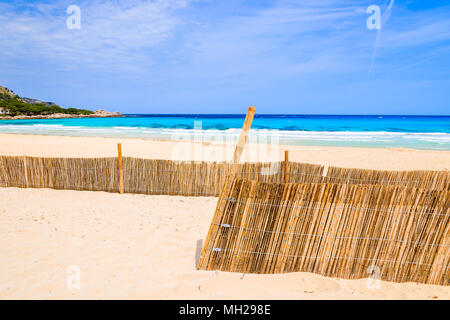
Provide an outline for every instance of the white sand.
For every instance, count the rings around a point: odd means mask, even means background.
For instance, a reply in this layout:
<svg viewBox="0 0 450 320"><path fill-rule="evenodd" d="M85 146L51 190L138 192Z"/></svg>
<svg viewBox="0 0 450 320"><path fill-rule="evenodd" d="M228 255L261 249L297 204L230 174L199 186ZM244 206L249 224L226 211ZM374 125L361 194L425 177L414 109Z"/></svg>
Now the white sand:
<svg viewBox="0 0 450 320"><path fill-rule="evenodd" d="M125 299L129 298L180 299L403 299L450 299L450 287L405 283L382 282L379 289L368 289L366 279L352 280L340 280L309 273L295 273L279 275L246 275L229 273L196 271L195 266L197 240L205 238L217 199L170 196L120 195L101 192L87 192L34 189L0 188L0 299L45 299L49 298L76 299ZM71 266L79 266L81 274L81 290L68 290L66 283L69 276L66 269Z"/></svg>

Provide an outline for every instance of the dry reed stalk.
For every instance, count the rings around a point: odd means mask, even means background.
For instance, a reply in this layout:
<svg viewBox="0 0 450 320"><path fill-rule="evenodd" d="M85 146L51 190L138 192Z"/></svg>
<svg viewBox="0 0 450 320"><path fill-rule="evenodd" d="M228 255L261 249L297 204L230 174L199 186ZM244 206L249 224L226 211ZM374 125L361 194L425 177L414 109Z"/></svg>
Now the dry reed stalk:
<svg viewBox="0 0 450 320"><path fill-rule="evenodd" d="M288 150L285 150L284 168L285 180L284 182L287 183L289 183L289 154Z"/></svg>

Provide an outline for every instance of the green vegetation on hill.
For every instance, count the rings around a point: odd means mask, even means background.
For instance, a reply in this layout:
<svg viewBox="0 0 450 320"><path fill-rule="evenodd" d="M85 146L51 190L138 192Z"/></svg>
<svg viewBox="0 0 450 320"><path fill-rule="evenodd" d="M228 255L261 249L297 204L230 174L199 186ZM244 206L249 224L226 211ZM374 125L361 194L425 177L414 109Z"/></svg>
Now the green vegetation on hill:
<svg viewBox="0 0 450 320"><path fill-rule="evenodd" d="M22 101L20 97L16 95L12 95L1 91L0 96L0 108L7 110L10 116L24 115L28 116L37 115L48 115L57 113L79 115L87 115L95 113L89 110L70 108L66 109L62 108L57 105L53 104L40 103L32 104Z"/></svg>
<svg viewBox="0 0 450 320"><path fill-rule="evenodd" d="M17 95L12 91L5 87L0 86L0 94L3 94L13 97Z"/></svg>

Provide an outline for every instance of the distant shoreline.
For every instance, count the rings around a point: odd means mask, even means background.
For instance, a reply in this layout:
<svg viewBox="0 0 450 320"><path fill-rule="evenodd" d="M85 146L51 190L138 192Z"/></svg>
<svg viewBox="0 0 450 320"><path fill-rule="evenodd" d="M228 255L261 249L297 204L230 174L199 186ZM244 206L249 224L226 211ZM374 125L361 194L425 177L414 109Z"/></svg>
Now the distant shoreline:
<svg viewBox="0 0 450 320"><path fill-rule="evenodd" d="M103 110L98 110L91 114L87 115L73 114L67 114L59 113L47 115L37 115L29 116L23 115L11 117L12 116L6 116L0 117L0 120L18 120L41 119L59 119L82 118L106 118L121 117L125 116L118 112L110 112Z"/></svg>

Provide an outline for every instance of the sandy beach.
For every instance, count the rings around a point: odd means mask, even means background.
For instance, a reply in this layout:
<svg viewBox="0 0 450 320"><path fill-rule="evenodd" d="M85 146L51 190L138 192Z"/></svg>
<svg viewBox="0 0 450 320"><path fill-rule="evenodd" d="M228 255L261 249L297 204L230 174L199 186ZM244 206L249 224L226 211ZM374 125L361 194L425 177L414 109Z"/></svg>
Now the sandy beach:
<svg viewBox="0 0 450 320"><path fill-rule="evenodd" d="M123 195L99 192L61 191L45 189L32 189L2 188L0 192L0 262L0 299L213 299L450 299L450 287L408 283L381 282L379 288L370 289L367 285L367 279L349 280L328 278L310 273L296 273L277 275L259 275L196 271L195 266L199 241L204 240L216 202L217 198L167 196ZM69 290L66 283L70 275L67 268L78 266L80 273L80 289Z"/></svg>
<svg viewBox="0 0 450 320"><path fill-rule="evenodd" d="M39 189L0 188L0 299L301 299L450 299L450 287L408 283L381 282L379 289L368 286L367 279L351 280L335 279L309 273L296 273L277 275L259 275L196 271L195 266L199 251L204 241L218 198L205 197L154 196L97 192ZM127 139L42 136L2 134L0 138L0 155L24 155L46 157L116 157L116 142L122 142L125 156L166 159L173 158L173 149L179 146L180 142ZM450 166L450 152L397 149L375 149L281 146L279 156L286 147L290 152L290 160L295 161L349 167L392 170L448 170ZM66 284L73 268L80 271L80 289L70 289ZM232 155L233 146L207 146L224 151L223 158L211 157L203 160L224 160ZM251 145L245 154L252 154Z"/></svg>
<svg viewBox="0 0 450 320"><path fill-rule="evenodd" d="M142 299L166 300L228 300L222 315L280 316L277 312L305 314L298 301L269 311L232 300L389 300L450 300L450 1L204 1L192 0L60 1L35 0L31 1L0 1L1 42L8 49L1 50L0 105L0 300L59 299L63 300ZM195 301L173 310L157 300L148 309L150 313L195 318L221 316L220 309Z"/></svg>

